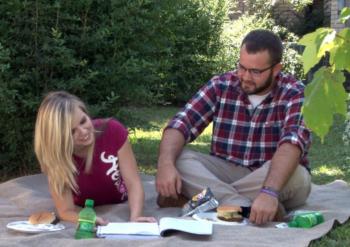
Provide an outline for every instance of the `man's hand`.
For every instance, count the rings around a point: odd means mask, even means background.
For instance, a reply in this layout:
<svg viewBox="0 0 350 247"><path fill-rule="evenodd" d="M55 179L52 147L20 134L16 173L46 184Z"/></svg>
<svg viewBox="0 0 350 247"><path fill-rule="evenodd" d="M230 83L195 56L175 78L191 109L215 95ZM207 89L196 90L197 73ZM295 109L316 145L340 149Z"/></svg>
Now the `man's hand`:
<svg viewBox="0 0 350 247"><path fill-rule="evenodd" d="M253 203L251 207L251 211L249 219L249 221L258 225L265 224L265 223L273 221L278 209L278 199L270 195L264 193L260 193L256 198Z"/></svg>
<svg viewBox="0 0 350 247"><path fill-rule="evenodd" d="M173 197L175 200L179 197L176 195L180 194L182 185L181 182L181 178L177 170L176 169L174 164L158 164L158 168L156 178L156 189L159 194L166 197Z"/></svg>

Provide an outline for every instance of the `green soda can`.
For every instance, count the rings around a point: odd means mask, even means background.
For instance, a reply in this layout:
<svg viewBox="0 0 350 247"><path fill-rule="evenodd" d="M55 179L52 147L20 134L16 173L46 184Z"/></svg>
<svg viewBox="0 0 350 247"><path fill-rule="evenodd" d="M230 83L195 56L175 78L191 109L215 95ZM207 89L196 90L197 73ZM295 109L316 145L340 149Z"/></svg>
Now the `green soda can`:
<svg viewBox="0 0 350 247"><path fill-rule="evenodd" d="M314 211L316 212L311 212L303 213L295 215L292 219L288 224L289 227L306 228L310 228L314 226L324 222L324 218L323 215L319 212Z"/></svg>
<svg viewBox="0 0 350 247"><path fill-rule="evenodd" d="M93 210L94 202L94 201L90 199L86 199L85 203L85 207L80 211L79 216L77 229L75 235L75 239L79 239L94 238L95 236L95 232L96 214L94 208Z"/></svg>

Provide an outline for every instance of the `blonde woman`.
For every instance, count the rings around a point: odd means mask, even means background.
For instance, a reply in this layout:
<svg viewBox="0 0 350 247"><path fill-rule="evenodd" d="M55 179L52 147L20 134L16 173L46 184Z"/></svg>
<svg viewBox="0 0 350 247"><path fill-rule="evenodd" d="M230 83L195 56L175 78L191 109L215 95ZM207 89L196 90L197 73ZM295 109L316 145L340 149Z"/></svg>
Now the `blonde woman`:
<svg viewBox="0 0 350 247"><path fill-rule="evenodd" d="M50 92L42 102L38 111L35 129L35 152L42 170L48 177L49 188L59 216L63 220L76 223L78 219L78 213L87 198L93 199L96 205L119 203L128 200L130 211L130 221L155 221L154 217L143 217L143 211L144 193L141 180L138 173L136 162L131 146L127 138L128 134L126 128L115 119L101 119L91 120L87 112L85 104L77 97L64 91ZM97 217L97 224L103 225L109 223L104 219Z"/></svg>

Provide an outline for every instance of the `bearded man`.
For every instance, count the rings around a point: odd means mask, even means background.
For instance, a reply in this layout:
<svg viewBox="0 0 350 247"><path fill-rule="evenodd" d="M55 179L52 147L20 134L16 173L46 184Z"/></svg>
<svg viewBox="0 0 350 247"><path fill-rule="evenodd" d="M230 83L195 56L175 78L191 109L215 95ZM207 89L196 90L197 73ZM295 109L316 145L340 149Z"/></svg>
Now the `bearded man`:
<svg viewBox="0 0 350 247"><path fill-rule="evenodd" d="M290 209L302 205L306 200L311 190L311 179L307 155L311 140L310 131L305 126L301 112L304 96L304 85L291 75L282 72L282 63L283 46L279 37L267 30L252 30L242 41L239 60L235 71L231 71L214 77L197 92L181 111L177 113L164 130L159 151L156 187L158 194L158 205L162 207L173 206L183 197L190 198L208 186L221 204L241 206L246 211L250 211L249 220L258 225L281 220L285 209ZM205 154L185 149L185 145L197 137L213 121L211 148L210 154ZM169 203L170 198L175 204Z"/></svg>

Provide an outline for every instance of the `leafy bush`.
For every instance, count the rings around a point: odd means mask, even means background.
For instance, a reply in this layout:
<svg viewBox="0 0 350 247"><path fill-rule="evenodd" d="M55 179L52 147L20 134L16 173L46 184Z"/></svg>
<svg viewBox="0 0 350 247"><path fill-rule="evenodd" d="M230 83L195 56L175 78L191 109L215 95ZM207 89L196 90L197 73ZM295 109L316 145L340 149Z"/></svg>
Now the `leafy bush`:
<svg viewBox="0 0 350 247"><path fill-rule="evenodd" d="M128 104L178 103L188 99L197 88L214 73L219 65L218 54L222 46L220 39L223 21L226 14L225 0L141 0L78 0L72 1L12 0L0 2L0 97L1 101L0 112L0 170L7 173L32 171L35 165L32 148L33 130L36 111L44 93L53 90L66 90L79 96L91 106L90 110L94 116L119 116L121 106Z"/></svg>

